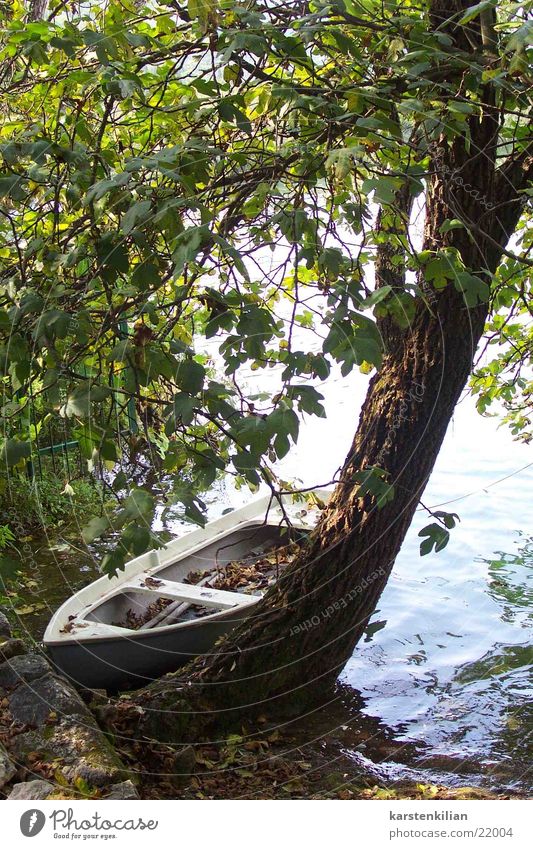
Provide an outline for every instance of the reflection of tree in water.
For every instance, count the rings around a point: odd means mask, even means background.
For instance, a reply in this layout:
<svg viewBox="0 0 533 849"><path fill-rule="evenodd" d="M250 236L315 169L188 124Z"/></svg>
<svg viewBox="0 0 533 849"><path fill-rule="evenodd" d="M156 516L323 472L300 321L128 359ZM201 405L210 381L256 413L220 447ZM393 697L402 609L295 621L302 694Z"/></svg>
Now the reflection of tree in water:
<svg viewBox="0 0 533 849"><path fill-rule="evenodd" d="M510 775L520 780L520 763L524 764L524 772L531 761L531 740L533 732L533 710L531 702L531 672L533 661L533 645L523 644L496 644L478 660L463 665L456 672L453 683L461 688L465 696L470 690L469 702L480 704L483 700L483 692L491 699L486 704L486 718L498 718L498 732L492 735L491 755L499 761L510 761ZM488 566L488 594L501 608L500 617L505 622L526 628L531 626L533 593L533 537L520 532L520 540L516 554L497 551L492 559L481 558ZM505 769L505 764L499 764L494 769L495 776Z"/></svg>
<svg viewBox="0 0 533 849"><path fill-rule="evenodd" d="M514 623L522 616L522 611L526 609L527 613L523 624L525 628L528 624L527 620L533 619L532 605L533 601L533 537L519 531L520 541L517 553L496 552L497 557L491 559L481 558L481 561L488 564L488 573L491 580L488 587L488 593L498 603L504 602L502 614L502 620Z"/></svg>
<svg viewBox="0 0 533 849"><path fill-rule="evenodd" d="M290 723L291 734L303 752L308 748L320 753L325 760L329 761L339 769L347 769L352 779L360 778L363 784L372 783L380 778L400 778L402 765L414 765L424 760L426 747L422 741L407 741L398 739L400 734L407 731L407 725L391 728L380 717L369 715L365 710L368 702L357 689L339 681L336 690L336 698L321 709L307 715L305 719ZM397 777L390 769L384 770L383 765L392 763L399 766Z"/></svg>

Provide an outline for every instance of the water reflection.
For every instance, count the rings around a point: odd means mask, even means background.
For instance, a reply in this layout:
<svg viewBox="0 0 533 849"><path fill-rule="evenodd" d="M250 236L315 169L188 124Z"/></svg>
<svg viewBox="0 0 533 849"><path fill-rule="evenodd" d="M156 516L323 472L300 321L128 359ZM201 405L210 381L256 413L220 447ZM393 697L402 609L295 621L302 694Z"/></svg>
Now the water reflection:
<svg viewBox="0 0 533 849"><path fill-rule="evenodd" d="M502 619L510 623L516 622L524 627L528 627L533 619L533 589L531 580L533 569L533 537L520 532L519 537L520 541L517 554L510 554L500 551L495 554L499 555L492 559L480 559L488 565L488 572L491 580L488 586L488 592L496 601L503 602ZM522 609L527 610L526 616L522 615Z"/></svg>
<svg viewBox="0 0 533 849"><path fill-rule="evenodd" d="M533 565L532 537L519 533L514 553L498 551L494 557L477 557L464 569L459 555L450 580L433 574L421 575L421 561L409 561L407 572L406 551L401 554L397 572L381 599L380 612L375 614L377 630L369 623L369 644L361 643L346 669L342 680L360 691L363 713L384 720L394 741L420 745L424 751L408 758L401 749L394 760L374 761L383 778L407 779L415 765L433 780L451 784L484 783L492 786L524 789L529 786L533 719L530 700L533 648L527 643L525 629L530 624ZM355 763L361 763L358 746L349 749ZM406 545L407 551L415 543L411 538ZM381 627L386 614L387 628Z"/></svg>

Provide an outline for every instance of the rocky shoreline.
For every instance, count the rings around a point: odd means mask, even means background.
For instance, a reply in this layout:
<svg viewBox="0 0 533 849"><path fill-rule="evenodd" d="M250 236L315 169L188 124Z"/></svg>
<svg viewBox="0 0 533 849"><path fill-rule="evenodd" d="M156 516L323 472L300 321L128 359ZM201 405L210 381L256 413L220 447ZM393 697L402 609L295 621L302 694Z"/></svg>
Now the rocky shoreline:
<svg viewBox="0 0 533 849"><path fill-rule="evenodd" d="M519 798L521 794L497 794L476 786L448 787L406 781L383 787L372 774L357 770L348 758L335 758L337 769L332 772L329 754L300 746L289 730L283 735L263 718L249 725L243 738L236 732L214 743L207 738L192 745L160 742L159 734L147 739L135 726L139 706L126 695L118 699L109 698L103 691L79 691L54 669L44 654L13 636L7 618L0 609L0 800L84 799L239 799L299 798L372 799L478 799Z"/></svg>
<svg viewBox="0 0 533 849"><path fill-rule="evenodd" d="M7 616L0 610L0 794L5 799L87 798L139 799L136 777L123 763L81 696L71 683L59 676L43 653L29 652L22 641L13 637Z"/></svg>

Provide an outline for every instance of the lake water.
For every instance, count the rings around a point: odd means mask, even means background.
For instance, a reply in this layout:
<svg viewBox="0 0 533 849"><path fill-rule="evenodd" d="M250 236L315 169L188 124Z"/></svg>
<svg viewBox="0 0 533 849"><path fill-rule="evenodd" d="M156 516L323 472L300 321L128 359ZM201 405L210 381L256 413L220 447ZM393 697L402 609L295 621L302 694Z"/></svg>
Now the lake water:
<svg viewBox="0 0 533 849"><path fill-rule="evenodd" d="M419 510L366 635L341 675L341 700L344 710L337 705L336 724L319 732L327 746L334 740L360 767L372 767L381 778L431 778L457 784L485 783L499 787L531 787L532 680L533 566L533 459L531 447L514 442L508 429L498 426L497 419L480 417L468 395L459 405L423 499L425 505L458 513L461 520L444 551L420 557L418 531L431 520L423 510ZM324 389L329 419L310 419L295 451L283 467L309 484L326 482L342 462L351 440L367 382L352 375L332 382Z"/></svg>
<svg viewBox="0 0 533 849"><path fill-rule="evenodd" d="M531 632L533 577L533 472L531 448L512 441L509 430L498 429L496 420L479 418L469 397L460 404L424 497L425 504L459 513L461 520L444 552L420 558L418 530L430 521L419 511L367 632L341 676L338 697L329 708L312 716L299 732L301 746L318 747L334 764L341 754L357 770L391 781L406 779L453 784L483 784L500 789L511 788L523 790L530 786L531 684ZM283 463L284 476L296 475L307 485L327 483L343 460L353 433L367 380L352 374L343 380L336 376L323 388L329 419L309 419L302 430L298 446ZM77 588L95 577L95 565L64 547L49 549L44 539L36 546L37 593L47 608L20 620L38 639L51 611ZM251 496L220 484L206 497L211 519L229 505L237 506ZM170 519L166 525L175 535L186 531L183 523Z"/></svg>

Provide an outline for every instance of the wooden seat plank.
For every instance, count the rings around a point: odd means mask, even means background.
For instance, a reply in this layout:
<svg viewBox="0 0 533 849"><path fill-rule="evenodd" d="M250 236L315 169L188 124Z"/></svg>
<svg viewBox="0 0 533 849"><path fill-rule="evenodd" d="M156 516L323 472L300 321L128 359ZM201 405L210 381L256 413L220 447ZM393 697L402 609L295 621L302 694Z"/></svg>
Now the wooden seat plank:
<svg viewBox="0 0 533 849"><path fill-rule="evenodd" d="M136 592L142 592L161 597L219 609L229 609L242 605L247 605L258 601L258 596L230 591L226 591L160 579L155 576L149 576L143 573L120 587L121 593Z"/></svg>

